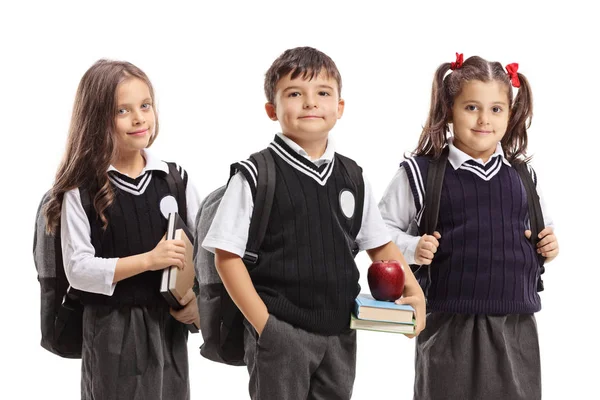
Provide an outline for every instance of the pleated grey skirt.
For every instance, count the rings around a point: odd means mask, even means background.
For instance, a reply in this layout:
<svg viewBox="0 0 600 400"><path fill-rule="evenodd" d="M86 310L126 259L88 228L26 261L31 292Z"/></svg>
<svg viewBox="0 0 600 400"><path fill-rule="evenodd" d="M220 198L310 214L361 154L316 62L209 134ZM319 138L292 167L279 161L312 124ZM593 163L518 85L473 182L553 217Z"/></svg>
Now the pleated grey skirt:
<svg viewBox="0 0 600 400"><path fill-rule="evenodd" d="M105 306L85 306L83 318L83 337L81 391L81 400L190 400L189 377L187 351L187 329L169 314L169 309L165 307L123 307L117 309Z"/></svg>
<svg viewBox="0 0 600 400"><path fill-rule="evenodd" d="M427 317L427 328L417 337L415 367L414 400L534 400L541 399L541 376L539 346L536 322L533 314L499 315L501 316L452 314L446 313L429 313Z"/></svg>

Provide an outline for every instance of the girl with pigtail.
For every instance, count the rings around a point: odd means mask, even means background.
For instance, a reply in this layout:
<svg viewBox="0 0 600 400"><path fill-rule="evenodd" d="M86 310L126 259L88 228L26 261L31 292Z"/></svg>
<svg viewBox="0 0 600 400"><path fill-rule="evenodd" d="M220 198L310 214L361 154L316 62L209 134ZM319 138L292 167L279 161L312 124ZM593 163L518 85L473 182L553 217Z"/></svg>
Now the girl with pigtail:
<svg viewBox="0 0 600 400"><path fill-rule="evenodd" d="M424 289L427 300L427 327L417 338L416 349L414 399L425 399L541 399L541 378L538 336L534 313L541 309L539 291L541 267L539 255L549 262L558 255L558 243L553 231L553 223L541 195L535 172L528 167L540 199L545 228L541 230L536 249L530 241L528 203L524 184L514 167L517 163L529 163L527 152L527 132L532 116L532 98L530 85L515 63L506 66L474 56L463 61L463 55L457 53L456 62L441 64L434 77L429 115L415 150L401 165L380 202L380 210L394 240L409 263L414 265L416 276ZM436 228L433 235L417 235L424 211L426 185L430 161L439 159L443 153L447 156Z"/></svg>

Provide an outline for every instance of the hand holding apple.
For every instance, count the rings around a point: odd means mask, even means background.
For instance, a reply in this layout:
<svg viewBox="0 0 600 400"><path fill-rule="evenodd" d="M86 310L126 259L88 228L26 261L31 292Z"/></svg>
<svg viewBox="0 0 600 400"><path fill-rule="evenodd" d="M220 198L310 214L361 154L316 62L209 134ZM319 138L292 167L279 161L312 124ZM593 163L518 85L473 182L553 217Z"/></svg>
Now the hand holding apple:
<svg viewBox="0 0 600 400"><path fill-rule="evenodd" d="M405 276L403 267L400 262L393 260L386 260L382 261L374 261L369 268L367 276L369 287L372 295L376 300L385 301L395 301L401 297L404 289L405 281Z"/></svg>

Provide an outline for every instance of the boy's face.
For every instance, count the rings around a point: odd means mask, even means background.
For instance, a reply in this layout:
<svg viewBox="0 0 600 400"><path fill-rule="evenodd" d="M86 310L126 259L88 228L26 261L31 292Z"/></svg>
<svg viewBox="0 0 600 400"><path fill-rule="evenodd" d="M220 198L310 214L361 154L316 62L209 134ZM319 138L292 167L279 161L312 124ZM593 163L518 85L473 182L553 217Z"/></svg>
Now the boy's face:
<svg viewBox="0 0 600 400"><path fill-rule="evenodd" d="M275 103L267 103L265 107L269 118L280 123L283 134L298 143L314 142L327 139L328 134L342 115L344 108L344 101L339 98L338 85L335 79L329 77L323 69L319 74L311 80L305 80L300 76L292 80L289 74L279 80L276 86Z"/></svg>

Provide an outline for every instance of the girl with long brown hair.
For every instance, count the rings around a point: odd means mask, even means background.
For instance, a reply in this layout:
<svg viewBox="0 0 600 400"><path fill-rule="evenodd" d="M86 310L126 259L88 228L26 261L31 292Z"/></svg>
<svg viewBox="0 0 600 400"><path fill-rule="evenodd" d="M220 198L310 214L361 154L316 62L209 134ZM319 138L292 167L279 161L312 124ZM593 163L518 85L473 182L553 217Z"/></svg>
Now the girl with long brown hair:
<svg viewBox="0 0 600 400"><path fill-rule="evenodd" d="M542 198L541 207L546 226L540 233L536 249L529 240L528 203L524 187L514 165L529 161L527 154L527 131L532 115L532 95L529 83L516 64L503 65L474 56L464 60L458 52L456 62L440 64L434 77L429 115L413 155L403 162L380 202L381 213L396 243L410 263L415 265L415 274L424 289L427 300L426 329L417 337L414 399L541 399L541 378L538 336L534 313L540 310L541 304L537 289L541 269L538 254L550 261L558 255L558 244L553 231L553 225ZM431 160L440 158L442 154L447 155L436 228L432 235L417 233L425 211L426 183ZM530 174L537 186L537 176L529 165ZM519 91L513 96L513 87Z"/></svg>
<svg viewBox="0 0 600 400"><path fill-rule="evenodd" d="M193 269L184 263L185 245L182 240L166 241L162 239L167 229L167 213L177 211L186 216L188 227L193 225L198 206L198 196L185 171L174 163L163 162L147 150L159 134L153 87L145 73L129 62L98 60L83 76L77 90L65 154L57 172L50 199L45 209L48 230L61 235L62 251L66 275L71 286L84 305L81 392L82 399L190 399L187 352L187 331L184 324L192 322L198 314L194 293L187 293L185 309L176 312L170 309L160 294L161 270L172 265ZM173 190L175 180L183 190Z"/></svg>

